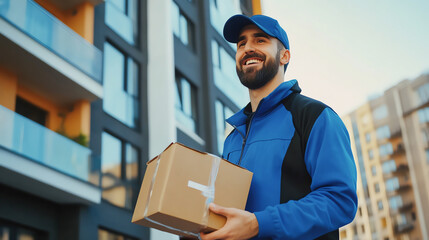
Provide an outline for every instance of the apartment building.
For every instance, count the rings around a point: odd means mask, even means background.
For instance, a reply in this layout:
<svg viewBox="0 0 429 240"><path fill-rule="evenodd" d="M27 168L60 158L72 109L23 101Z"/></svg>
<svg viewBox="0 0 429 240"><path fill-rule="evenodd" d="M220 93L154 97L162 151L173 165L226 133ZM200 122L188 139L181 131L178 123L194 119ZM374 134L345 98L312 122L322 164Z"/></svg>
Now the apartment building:
<svg viewBox="0 0 429 240"><path fill-rule="evenodd" d="M429 75L423 75L413 80L405 80L385 91L382 96L373 99L344 117L348 129L352 140L352 146L360 177L358 185L359 209L354 222L341 229L341 239L387 239L410 240L428 239L428 211L427 203L429 199L428 191L429 151L427 122L429 122L428 114L429 110Z"/></svg>
<svg viewBox="0 0 429 240"><path fill-rule="evenodd" d="M243 0L226 1L210 0L200 1L190 0L0 0L0 240L32 239L36 240L53 239L178 239L176 237L130 223L140 184L143 178L146 161L159 153L172 141L178 141L195 148L217 154L221 152L226 126L223 120L247 103L247 93L235 76L235 47L224 40L221 33L223 24L229 16L238 13L250 15L261 12L261 1Z"/></svg>

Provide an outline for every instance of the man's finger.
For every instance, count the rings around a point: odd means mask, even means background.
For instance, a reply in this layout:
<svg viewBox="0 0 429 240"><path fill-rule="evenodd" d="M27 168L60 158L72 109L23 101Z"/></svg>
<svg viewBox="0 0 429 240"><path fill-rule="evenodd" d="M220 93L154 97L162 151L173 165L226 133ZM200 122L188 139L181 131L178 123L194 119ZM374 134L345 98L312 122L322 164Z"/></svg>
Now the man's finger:
<svg viewBox="0 0 429 240"><path fill-rule="evenodd" d="M217 214L222 215L226 217L230 216L231 214L231 212L229 208L227 208L217 205L213 203L210 203L209 207L210 211L211 211Z"/></svg>
<svg viewBox="0 0 429 240"><path fill-rule="evenodd" d="M225 233L223 232L225 232L222 227L221 229L218 230L210 233L204 234L206 233L200 233L200 236L202 240L212 240L221 239L223 238Z"/></svg>

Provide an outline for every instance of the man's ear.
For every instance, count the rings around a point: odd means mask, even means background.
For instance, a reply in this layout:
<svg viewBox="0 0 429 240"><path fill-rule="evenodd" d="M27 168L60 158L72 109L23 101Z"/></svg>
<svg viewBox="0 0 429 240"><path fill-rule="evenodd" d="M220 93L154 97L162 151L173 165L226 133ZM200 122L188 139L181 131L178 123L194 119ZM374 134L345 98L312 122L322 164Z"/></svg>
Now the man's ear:
<svg viewBox="0 0 429 240"><path fill-rule="evenodd" d="M280 53L280 63L283 65L287 65L285 64L289 63L290 57L290 51L287 49L282 49Z"/></svg>

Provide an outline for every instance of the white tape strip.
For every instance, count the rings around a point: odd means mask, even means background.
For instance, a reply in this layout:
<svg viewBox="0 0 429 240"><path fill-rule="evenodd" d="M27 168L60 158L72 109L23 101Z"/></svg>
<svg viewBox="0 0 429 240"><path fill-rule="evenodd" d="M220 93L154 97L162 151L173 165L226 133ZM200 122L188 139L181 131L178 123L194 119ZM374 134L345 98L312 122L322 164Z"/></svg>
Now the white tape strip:
<svg viewBox="0 0 429 240"><path fill-rule="evenodd" d="M199 191L201 191L203 196L209 198L213 198L214 196L214 191L212 187L203 185L193 181L189 180L188 183L188 187L195 189Z"/></svg>

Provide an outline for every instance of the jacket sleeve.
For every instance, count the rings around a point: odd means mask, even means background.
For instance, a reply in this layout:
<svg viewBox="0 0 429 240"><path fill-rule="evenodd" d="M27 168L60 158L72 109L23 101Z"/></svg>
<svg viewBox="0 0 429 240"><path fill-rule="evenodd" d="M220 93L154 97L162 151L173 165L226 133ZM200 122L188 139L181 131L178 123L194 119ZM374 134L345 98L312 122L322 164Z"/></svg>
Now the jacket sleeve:
<svg viewBox="0 0 429 240"><path fill-rule="evenodd" d="M305 155L305 162L307 170L312 179L311 188L311 192L302 199L273 206L269 206L260 212L255 212L256 217L259 225L259 238L268 237L274 239L313 239L332 231L351 222L356 214L357 204L356 185L357 177L356 168L351 150L349 135L343 123L337 114L327 107L320 115L314 124L308 139Z"/></svg>

